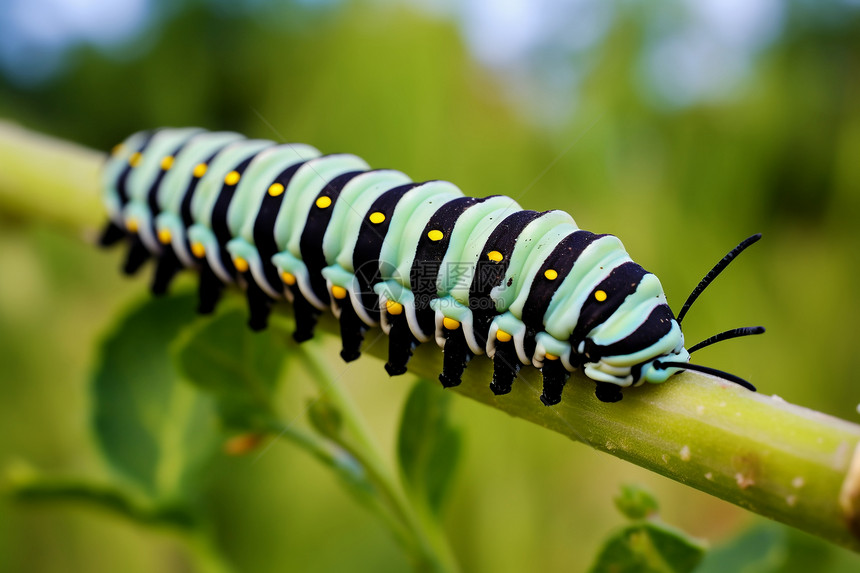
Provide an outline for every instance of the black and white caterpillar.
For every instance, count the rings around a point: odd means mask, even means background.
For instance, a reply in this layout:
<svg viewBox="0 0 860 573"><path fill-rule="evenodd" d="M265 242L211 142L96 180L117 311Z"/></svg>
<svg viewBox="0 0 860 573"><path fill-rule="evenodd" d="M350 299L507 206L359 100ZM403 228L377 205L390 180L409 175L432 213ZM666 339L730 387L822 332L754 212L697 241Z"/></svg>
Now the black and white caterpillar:
<svg viewBox="0 0 860 573"><path fill-rule="evenodd" d="M293 304L298 342L311 338L318 315L329 307L339 320L345 361L357 359L365 331L379 324L389 336L388 374L403 374L415 345L434 340L444 351L442 385L455 387L471 357L485 352L495 363L491 390L497 394L508 393L522 365L533 365L543 373L543 404L558 404L569 373L578 368L597 383L597 398L611 402L621 399L621 387L662 382L684 368L710 372L753 389L749 383L732 375L688 363L690 352L719 340L762 332L761 327L733 329L686 350L680 321L694 299L736 255L759 238L757 234L738 245L699 283L676 320L657 277L633 262L616 236L583 231L564 211L528 212L507 196L467 197L453 184L445 181L414 182L400 171L371 169L361 158L348 154L321 155L314 147L245 138L237 133L170 128L135 133L114 148L104 170L103 198L111 219L100 241L106 246L127 238L132 244L123 270L131 275L150 257L158 258L152 292L163 294L176 273L185 267L199 270L199 312L212 312L225 285L236 283L246 291L252 330L265 329L273 302L285 298Z"/></svg>

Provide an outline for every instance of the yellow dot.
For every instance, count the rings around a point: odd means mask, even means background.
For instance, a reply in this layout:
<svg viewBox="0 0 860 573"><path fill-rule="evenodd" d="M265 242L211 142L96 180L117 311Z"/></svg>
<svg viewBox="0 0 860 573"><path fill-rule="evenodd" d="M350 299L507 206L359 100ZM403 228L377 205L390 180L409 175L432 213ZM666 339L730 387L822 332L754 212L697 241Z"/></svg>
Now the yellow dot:
<svg viewBox="0 0 860 573"><path fill-rule="evenodd" d="M327 196L322 196L317 199L315 203L318 208L324 209L330 206L332 202L331 198Z"/></svg>
<svg viewBox="0 0 860 573"><path fill-rule="evenodd" d="M332 294L335 299L343 299L347 297L347 292L345 288L338 286L332 286L331 290Z"/></svg>
<svg viewBox="0 0 860 573"><path fill-rule="evenodd" d="M501 342L507 342L511 340L512 339L512 335L502 330L497 330L496 335L496 339Z"/></svg>
<svg viewBox="0 0 860 573"><path fill-rule="evenodd" d="M450 330L454 330L460 327L460 323L456 320L447 317L443 317L443 325L446 329Z"/></svg>
<svg viewBox="0 0 860 573"><path fill-rule="evenodd" d="M281 274L282 281L286 284L290 286L295 285L297 281L296 276L291 273L284 270Z"/></svg>
<svg viewBox="0 0 860 573"><path fill-rule="evenodd" d="M386 306L387 312L392 315L400 315L403 311L403 307L401 304L391 300L386 300Z"/></svg>
<svg viewBox="0 0 860 573"><path fill-rule="evenodd" d="M203 177L207 171L208 167L206 163L201 163L196 165L193 171L193 176L197 178Z"/></svg>
<svg viewBox="0 0 860 573"><path fill-rule="evenodd" d="M373 212L369 217L370 222L374 224L380 224L385 221L386 217L383 213L379 212Z"/></svg>
<svg viewBox="0 0 860 573"><path fill-rule="evenodd" d="M606 300L607 298L607 294L604 290L599 290L594 293L594 297L598 302L602 302Z"/></svg>
<svg viewBox="0 0 860 573"><path fill-rule="evenodd" d="M203 258L206 252L205 248L203 244L199 242L195 242L191 244L191 249L194 256L198 258Z"/></svg>
<svg viewBox="0 0 860 573"><path fill-rule="evenodd" d="M116 145L112 148L111 153L114 157L120 154L124 149L124 145L121 143Z"/></svg>
<svg viewBox="0 0 860 573"><path fill-rule="evenodd" d="M236 184L239 182L241 175L236 171L231 171L226 175L224 179L224 183L231 186Z"/></svg>
<svg viewBox="0 0 860 573"><path fill-rule="evenodd" d="M139 152L135 152L130 156L129 160L129 164L132 168L137 167L140 163L142 159L142 154Z"/></svg>
<svg viewBox="0 0 860 573"><path fill-rule="evenodd" d="M490 251L487 255L487 256L490 261L497 262L501 262L504 258L502 254L498 251Z"/></svg>
<svg viewBox="0 0 860 573"><path fill-rule="evenodd" d="M249 264L243 257L237 257L233 259L234 265L239 272L247 272L249 268Z"/></svg>
<svg viewBox="0 0 860 573"><path fill-rule="evenodd" d="M129 219L126 223L126 227L129 232L135 233L138 231L139 227L138 222L136 219L132 218L133 219Z"/></svg>
<svg viewBox="0 0 860 573"><path fill-rule="evenodd" d="M172 166L174 162L174 157L172 156L166 156L162 159L161 164L161 169L166 171L170 169Z"/></svg>
<svg viewBox="0 0 860 573"><path fill-rule="evenodd" d="M284 186L280 183L274 183L268 187L268 195L275 197L281 195L284 191Z"/></svg>
<svg viewBox="0 0 860 573"><path fill-rule="evenodd" d="M549 269L545 271L544 275L546 279L551 280L555 280L558 276L558 274L556 270L552 269Z"/></svg>
<svg viewBox="0 0 860 573"><path fill-rule="evenodd" d="M428 234L428 238L433 241L438 241L443 239L444 235L442 231L438 230L431 230Z"/></svg>
<svg viewBox="0 0 860 573"><path fill-rule="evenodd" d="M164 228L158 231L158 237L159 241L163 244L170 244L172 237L171 233L169 229Z"/></svg>
<svg viewBox="0 0 860 573"><path fill-rule="evenodd" d="M546 353L545 356L546 359L551 361L558 360L559 357L555 355L550 353Z"/></svg>

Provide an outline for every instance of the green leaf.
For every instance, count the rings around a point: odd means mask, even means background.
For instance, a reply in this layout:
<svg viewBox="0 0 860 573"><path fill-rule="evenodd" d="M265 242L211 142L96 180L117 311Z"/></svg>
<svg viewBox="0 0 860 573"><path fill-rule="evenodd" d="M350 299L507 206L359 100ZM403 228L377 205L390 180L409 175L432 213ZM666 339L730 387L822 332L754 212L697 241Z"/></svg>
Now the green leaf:
<svg viewBox="0 0 860 573"><path fill-rule="evenodd" d="M695 573L721 573L728 571L739 573L805 573L812 571L819 573L845 573L857 571L857 558L856 554L798 530L775 522L760 519L736 536L710 550Z"/></svg>
<svg viewBox="0 0 860 573"><path fill-rule="evenodd" d="M739 573L768 573L781 571L788 555L788 541L786 533L786 528L775 524L762 523L746 529L743 533L709 552L696 573L720 573L726 571L731 571Z"/></svg>
<svg viewBox="0 0 860 573"><path fill-rule="evenodd" d="M139 486L149 495L163 499L172 496L180 496L187 489L201 467L211 456L219 439L213 400L182 381L175 369L168 349L183 327L194 319L194 302L190 295L164 298L149 299L126 315L103 343L100 362L96 366L92 380L93 396L93 422L97 440L111 466Z"/></svg>
<svg viewBox="0 0 860 573"><path fill-rule="evenodd" d="M413 497L426 503L431 511L438 514L449 489L461 449L461 437L459 431L451 426L448 418L451 395L436 385L419 380L413 387L405 405L401 422L398 444L398 459L407 489Z"/></svg>
<svg viewBox="0 0 860 573"><path fill-rule="evenodd" d="M642 486L634 484L626 484L622 485L621 492L614 500L616 507L627 517L631 519L642 519L656 514L659 508L658 503L653 494Z"/></svg>
<svg viewBox="0 0 860 573"><path fill-rule="evenodd" d="M687 573L693 571L703 558L705 549L702 543L678 530L662 523L646 521L637 523L624 528L612 535L607 541L589 573Z"/></svg>
<svg viewBox="0 0 860 573"><path fill-rule="evenodd" d="M274 412L272 401L275 388L288 353L284 337L269 329L259 332L252 332L246 325L246 312L239 310L229 310L222 315L200 322L177 344L175 355L180 369L188 379L199 388L215 396L221 416L227 426L238 429L254 429L272 419Z"/></svg>
<svg viewBox="0 0 860 573"><path fill-rule="evenodd" d="M336 442L316 433L303 430L290 424L272 423L267 430L280 438L291 442L304 450L325 466L329 467L349 492L355 496L357 500L366 505L373 505L373 500L379 496L375 486L371 483L365 467L349 452ZM324 427L332 430L331 424L327 421L320 424ZM336 413L339 421L340 413ZM314 408L314 403L308 407Z"/></svg>
<svg viewBox="0 0 860 573"><path fill-rule="evenodd" d="M735 537L709 551L696 573L714 573L728 571L743 573L805 573L809 571L820 573L852 572L857 570L857 556L848 551L797 530L774 522L760 520Z"/></svg>

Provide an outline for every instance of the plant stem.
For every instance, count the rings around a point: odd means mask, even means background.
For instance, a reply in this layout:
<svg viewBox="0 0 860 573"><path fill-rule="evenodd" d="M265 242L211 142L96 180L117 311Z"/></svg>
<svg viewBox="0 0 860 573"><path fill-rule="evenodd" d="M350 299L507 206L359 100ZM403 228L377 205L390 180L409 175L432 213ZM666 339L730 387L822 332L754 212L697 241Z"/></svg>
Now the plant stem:
<svg viewBox="0 0 860 573"><path fill-rule="evenodd" d="M420 511L412 504L395 475L384 462L384 457L368 429L363 417L330 368L320 357L322 352L307 343L297 348L311 375L327 398L336 406L349 430L345 435L333 438L342 447L357 459L367 471L372 481L385 497L395 516L414 537L413 544L418 553L419 571L454 571L458 569L451 550L437 523L422 517Z"/></svg>
<svg viewBox="0 0 860 573"><path fill-rule="evenodd" d="M336 407L343 416L349 432L367 456L373 467L384 467L384 457L379 450L368 427L352 399L344 390L338 382L340 376L334 372L328 363L320 358L326 354L324 346L316 339L294 347L305 367L320 390Z"/></svg>
<svg viewBox="0 0 860 573"><path fill-rule="evenodd" d="M495 408L527 420L748 509L860 552L860 548L860 426L766 396L755 394L699 373L685 372L666 384L626 390L623 402L604 405L594 397L592 382L576 372L565 387L562 404L547 408L537 400L539 377L533 369L524 368L511 394L497 397L488 389L492 367L486 357L477 357L470 365L457 392ZM0 122L0 208L36 220L85 227L96 225L101 218L97 201L99 154ZM441 369L441 353L431 343L418 347L409 371L432 380ZM339 325L332 317L320 321L319 330L336 334ZM374 345L366 353L382 357L385 353L384 345ZM373 449L365 461L374 469L380 458ZM364 431L356 425L356 436L364 446Z"/></svg>
<svg viewBox="0 0 860 573"><path fill-rule="evenodd" d="M279 423L272 423L267 426L265 431L271 433L274 437L291 442L307 452L327 466L339 466L339 462L333 450L335 446L321 437L310 432L302 431L297 432L292 429L283 431L290 426ZM392 514L391 508L375 495L365 495L360 498L361 502L369 505L372 510L380 516L398 540L406 544L410 543L410 537L401 519ZM344 455L349 455L364 469L362 462L350 452L344 449Z"/></svg>
<svg viewBox="0 0 860 573"><path fill-rule="evenodd" d="M130 489L72 478L50 478L40 476L28 467L13 469L7 476L10 493L16 500L32 503L71 503L87 505L119 515L138 525L149 526L178 539L184 543L199 573L231 573L235 570L213 542L209 531L203 528L201 522L190 513L182 511L180 507L159 507Z"/></svg>
<svg viewBox="0 0 860 573"><path fill-rule="evenodd" d="M104 211L99 202L100 175L99 171L106 155L72 143L56 139L31 131L0 119L0 207L3 211L25 217L29 220L48 222L75 229L100 227L104 220Z"/></svg>

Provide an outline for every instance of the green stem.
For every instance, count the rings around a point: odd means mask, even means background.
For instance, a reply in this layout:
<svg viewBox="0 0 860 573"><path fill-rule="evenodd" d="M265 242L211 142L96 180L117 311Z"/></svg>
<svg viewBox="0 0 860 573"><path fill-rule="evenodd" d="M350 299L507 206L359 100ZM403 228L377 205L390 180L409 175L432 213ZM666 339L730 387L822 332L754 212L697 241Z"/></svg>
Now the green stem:
<svg viewBox="0 0 860 573"><path fill-rule="evenodd" d="M320 358L323 354L315 345L306 343L296 348L309 372L324 394L338 408L349 431L340 436L333 436L337 443L353 456L367 471L371 480L385 497L395 516L414 537L412 544L418 552L419 570L438 571L454 571L458 569L450 547L436 522L422 517L422 513L411 504L399 481L386 465L382 454L359 411L327 363Z"/></svg>
<svg viewBox="0 0 860 573"><path fill-rule="evenodd" d="M332 467L340 467L340 462L332 444L314 433L298 429L291 426L279 423L271 423L261 430L271 434L278 438L291 442L307 452L327 466ZM408 544L410 536L406 530L402 521L397 516L393 515L390 507L386 505L376 496L363 496L360 501L369 505L371 509L380 516L398 540ZM343 448L344 453L352 457L363 466L362 462L351 452Z"/></svg>
<svg viewBox="0 0 860 573"><path fill-rule="evenodd" d="M326 354L325 346L318 340L313 340L294 347L305 367L320 390L336 407L343 415L348 431L372 461L374 468L384 465L384 456L379 452L371 433L353 400L344 390L339 381L340 375L331 368L329 363L320 358Z"/></svg>
<svg viewBox="0 0 860 573"><path fill-rule="evenodd" d="M477 357L470 365L457 392L495 408L527 420L738 505L860 552L860 456L855 454L860 438L860 426L766 396L752 393L701 374L686 372L667 384L626 390L623 402L605 405L594 398L593 383L577 372L566 385L561 404L547 409L538 400L538 376L532 369L525 369L510 395L495 397L488 388L493 366L485 357ZM84 228L96 225L101 218L96 196L99 185L97 171L103 155L0 122L0 209L40 221L49 221ZM431 343L419 346L409 367L413 373L432 380L440 370L440 353ZM319 330L335 334L339 324L329 316L320 322ZM382 357L386 345L374 345L365 353ZM375 452L367 462L376 463Z"/></svg>
<svg viewBox="0 0 860 573"><path fill-rule="evenodd" d="M155 505L145 497L139 496L132 490L109 484L102 484L71 478L41 477L29 468L18 468L7 475L8 487L13 498L19 501L33 503L76 503L98 508L121 516L136 524L147 526L175 537L183 542L196 566L195 570L201 573L233 573L233 567L212 541L212 537L197 518L182 507L161 506Z"/></svg>
<svg viewBox="0 0 860 573"><path fill-rule="evenodd" d="M36 221L47 222L75 229L101 227L104 217L104 210L99 201L100 168L106 156L90 149L30 131L11 123L0 120L0 210Z"/></svg>

